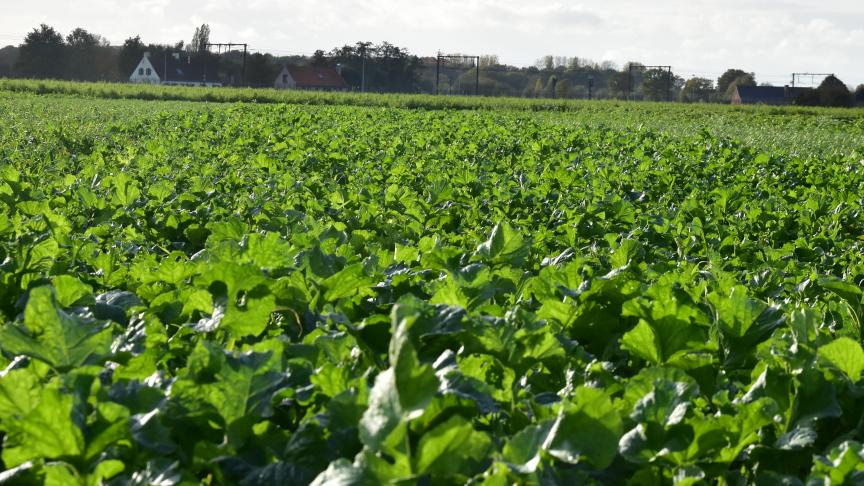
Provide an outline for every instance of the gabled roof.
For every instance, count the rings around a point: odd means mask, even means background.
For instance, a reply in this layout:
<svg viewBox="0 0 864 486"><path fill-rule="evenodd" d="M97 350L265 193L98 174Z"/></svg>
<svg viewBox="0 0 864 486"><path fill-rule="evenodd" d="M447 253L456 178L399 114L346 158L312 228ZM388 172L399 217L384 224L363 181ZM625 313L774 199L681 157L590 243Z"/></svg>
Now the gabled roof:
<svg viewBox="0 0 864 486"><path fill-rule="evenodd" d="M317 88L340 89L347 89L349 86L336 69L328 67L300 66L287 66L288 71L295 82L298 88Z"/></svg>
<svg viewBox="0 0 864 486"><path fill-rule="evenodd" d="M204 82L206 73L206 83L218 82L218 70L215 62L207 63L206 67L203 59L189 57L181 54L178 60L173 55L169 54L168 56L151 56L150 61L159 77L164 82L184 82L193 83Z"/></svg>
<svg viewBox="0 0 864 486"><path fill-rule="evenodd" d="M743 103L759 103L782 102L788 99L793 100L802 94L810 90L810 88L791 87L757 86L746 86L740 85L736 87L739 96ZM787 88L789 92L787 97Z"/></svg>

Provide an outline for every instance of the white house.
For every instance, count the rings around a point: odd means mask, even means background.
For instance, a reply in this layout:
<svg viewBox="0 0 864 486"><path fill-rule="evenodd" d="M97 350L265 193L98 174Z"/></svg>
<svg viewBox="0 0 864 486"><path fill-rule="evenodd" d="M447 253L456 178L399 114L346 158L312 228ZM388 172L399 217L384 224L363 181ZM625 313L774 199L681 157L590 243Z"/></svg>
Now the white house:
<svg viewBox="0 0 864 486"><path fill-rule="evenodd" d="M150 53L146 52L137 66L129 78L131 83L156 84L160 84L161 80L150 60Z"/></svg>
<svg viewBox="0 0 864 486"><path fill-rule="evenodd" d="M207 65L203 62L188 56L184 57L177 53L170 55L166 52L161 59L152 57L149 52L145 52L138 64L129 77L130 82L134 83L147 84L217 87L222 85L218 78L217 70L215 65Z"/></svg>

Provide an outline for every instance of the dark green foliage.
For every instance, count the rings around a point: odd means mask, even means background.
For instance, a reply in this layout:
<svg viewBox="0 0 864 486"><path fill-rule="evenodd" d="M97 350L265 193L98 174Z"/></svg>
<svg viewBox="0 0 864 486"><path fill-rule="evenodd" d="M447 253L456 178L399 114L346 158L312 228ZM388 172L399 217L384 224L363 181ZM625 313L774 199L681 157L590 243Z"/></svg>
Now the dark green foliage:
<svg viewBox="0 0 864 486"><path fill-rule="evenodd" d="M850 106L853 102L852 95L846 85L839 79L832 75L825 78L817 89L819 97L819 106L842 107Z"/></svg>
<svg viewBox="0 0 864 486"><path fill-rule="evenodd" d="M18 58L15 65L15 69L20 77L59 79L64 77L65 65L65 45L62 35L46 24L42 24L27 35L19 48Z"/></svg>
<svg viewBox="0 0 864 486"><path fill-rule="evenodd" d="M132 72L138 65L147 49L141 40L140 35L126 39L118 54L117 65L118 74L121 79L128 79ZM151 55L155 54L151 51Z"/></svg>
<svg viewBox="0 0 864 486"><path fill-rule="evenodd" d="M756 82L754 73L749 73L742 70L733 68L726 71L719 77L716 84L717 92L721 95L725 95L728 97L731 93L731 89L734 85L749 86L755 86Z"/></svg>

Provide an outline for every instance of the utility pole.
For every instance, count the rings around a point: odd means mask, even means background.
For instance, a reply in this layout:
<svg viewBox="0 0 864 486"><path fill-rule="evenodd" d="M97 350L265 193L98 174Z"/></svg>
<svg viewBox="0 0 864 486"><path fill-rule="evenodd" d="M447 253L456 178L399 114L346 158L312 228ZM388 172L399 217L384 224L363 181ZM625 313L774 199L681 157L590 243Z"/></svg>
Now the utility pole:
<svg viewBox="0 0 864 486"><path fill-rule="evenodd" d="M627 100L631 100L633 88L633 74L634 64L630 63L628 66L628 79L627 96Z"/></svg>
<svg viewBox="0 0 864 486"><path fill-rule="evenodd" d="M440 76L440 71L441 55L440 50L437 54L436 61L436 73L435 94L437 95L439 94Z"/></svg>
<svg viewBox="0 0 864 486"><path fill-rule="evenodd" d="M825 77L834 76L834 73L792 73L792 82L791 86L794 88L796 86L796 82L797 78L808 76L811 78L811 86L816 77L819 76Z"/></svg>
<svg viewBox="0 0 864 486"><path fill-rule="evenodd" d="M667 74L666 79L667 83L667 101L671 102L672 100L672 79L671 66L667 68Z"/></svg>
<svg viewBox="0 0 864 486"><path fill-rule="evenodd" d="M479 84L480 62L480 58L481 57L477 56L475 66L476 66L475 79L475 96L479 96Z"/></svg>
<svg viewBox="0 0 864 486"><path fill-rule="evenodd" d="M226 53L230 51L234 47L243 47L242 68L241 83L244 87L246 84L246 74L247 56L247 52L248 44L244 43L232 43L209 43L205 45L209 53L210 47L217 47L217 55L221 53L222 46L226 48ZM206 76L206 69L205 71L205 78Z"/></svg>

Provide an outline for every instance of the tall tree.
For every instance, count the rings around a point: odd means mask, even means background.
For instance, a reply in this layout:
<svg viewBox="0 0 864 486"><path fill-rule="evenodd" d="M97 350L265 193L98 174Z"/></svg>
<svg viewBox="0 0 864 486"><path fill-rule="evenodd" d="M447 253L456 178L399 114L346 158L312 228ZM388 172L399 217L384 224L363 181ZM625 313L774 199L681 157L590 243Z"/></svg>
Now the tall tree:
<svg viewBox="0 0 864 486"><path fill-rule="evenodd" d="M249 56L247 67L247 81L250 86L267 86L272 87L276 74L277 76L276 68L269 56L259 53L255 53Z"/></svg>
<svg viewBox="0 0 864 486"><path fill-rule="evenodd" d="M207 46L210 42L210 28L208 24L205 23L196 28L191 41L187 47L190 53L202 53L208 50Z"/></svg>
<svg viewBox="0 0 864 486"><path fill-rule="evenodd" d="M109 66L109 58L111 54L108 48L109 42L97 34L91 33L80 27L73 30L66 38L67 53L66 60L66 77L76 80L93 81L101 79L108 79L112 77L108 71L113 71L114 66Z"/></svg>
<svg viewBox="0 0 864 486"><path fill-rule="evenodd" d="M852 105L853 98L847 86L835 76L832 75L825 78L817 89L820 106L841 107L847 107Z"/></svg>
<svg viewBox="0 0 864 486"><path fill-rule="evenodd" d="M342 75L348 84L356 89L362 87L365 77L365 85L368 90L391 92L411 92L416 91L418 82L418 71L420 64L419 58L410 54L407 50L386 42L376 45L370 42L359 42L352 46L345 46L331 50L329 54L331 64L341 65ZM448 89L444 85L449 76L446 72L442 72L441 81L444 92ZM459 78L457 74L450 79Z"/></svg>
<svg viewBox="0 0 864 486"><path fill-rule="evenodd" d="M66 36L66 42L69 47L74 48L90 48L99 46L103 42L103 38L97 34L93 34L82 28L78 27Z"/></svg>
<svg viewBox="0 0 864 486"><path fill-rule="evenodd" d="M569 78L563 78L557 85L557 96L560 98L570 98L572 95L571 90L572 92L572 84Z"/></svg>
<svg viewBox="0 0 864 486"><path fill-rule="evenodd" d="M647 69L643 74L641 88L643 96L648 100L657 101L671 101L672 97L674 79L671 73L664 69L655 69Z"/></svg>
<svg viewBox="0 0 864 486"><path fill-rule="evenodd" d="M480 55L480 68L489 68L497 66L500 64L499 57L496 55Z"/></svg>
<svg viewBox="0 0 864 486"><path fill-rule="evenodd" d="M699 102L705 102L709 101L713 92L713 82L708 79L700 77L693 77L685 82L685 84L680 94L679 100L686 103Z"/></svg>
<svg viewBox="0 0 864 486"><path fill-rule="evenodd" d="M11 77L15 75L14 67L18 59L19 51L17 47L9 45L0 49L0 77Z"/></svg>
<svg viewBox="0 0 864 486"><path fill-rule="evenodd" d="M314 52L311 62L311 65L318 67L328 66L329 62L325 52L319 49Z"/></svg>
<svg viewBox="0 0 864 486"><path fill-rule="evenodd" d="M735 88L732 86L756 86L756 81L754 73L749 73L737 68L731 68L733 69L728 69L717 79L717 92L722 95L727 94L731 95L731 90Z"/></svg>
<svg viewBox="0 0 864 486"><path fill-rule="evenodd" d="M615 71L609 79L608 82L608 88L611 96L617 98L625 98L630 87L630 72L626 69L621 71Z"/></svg>
<svg viewBox="0 0 864 486"><path fill-rule="evenodd" d="M535 65L538 69L542 70L549 71L553 70L555 66L555 57L551 55L546 55L536 61Z"/></svg>
<svg viewBox="0 0 864 486"><path fill-rule="evenodd" d="M558 80L557 76L553 75L549 77L544 90L544 96L547 97L554 98L558 96L557 90Z"/></svg>
<svg viewBox="0 0 864 486"><path fill-rule="evenodd" d="M119 74L121 78L126 78L131 75L133 71L140 61L145 51L145 47L139 35L134 36L126 39L119 52L117 62Z"/></svg>
<svg viewBox="0 0 864 486"><path fill-rule="evenodd" d="M544 84L542 78L543 77L538 77L535 82L533 93L533 97L538 98L543 97L544 95Z"/></svg>
<svg viewBox="0 0 864 486"><path fill-rule="evenodd" d="M39 27L28 33L23 42L19 47L19 57L15 66L16 71L22 76L36 78L52 78L59 79L63 77L64 67L64 43L62 35L53 28L42 23Z"/></svg>

